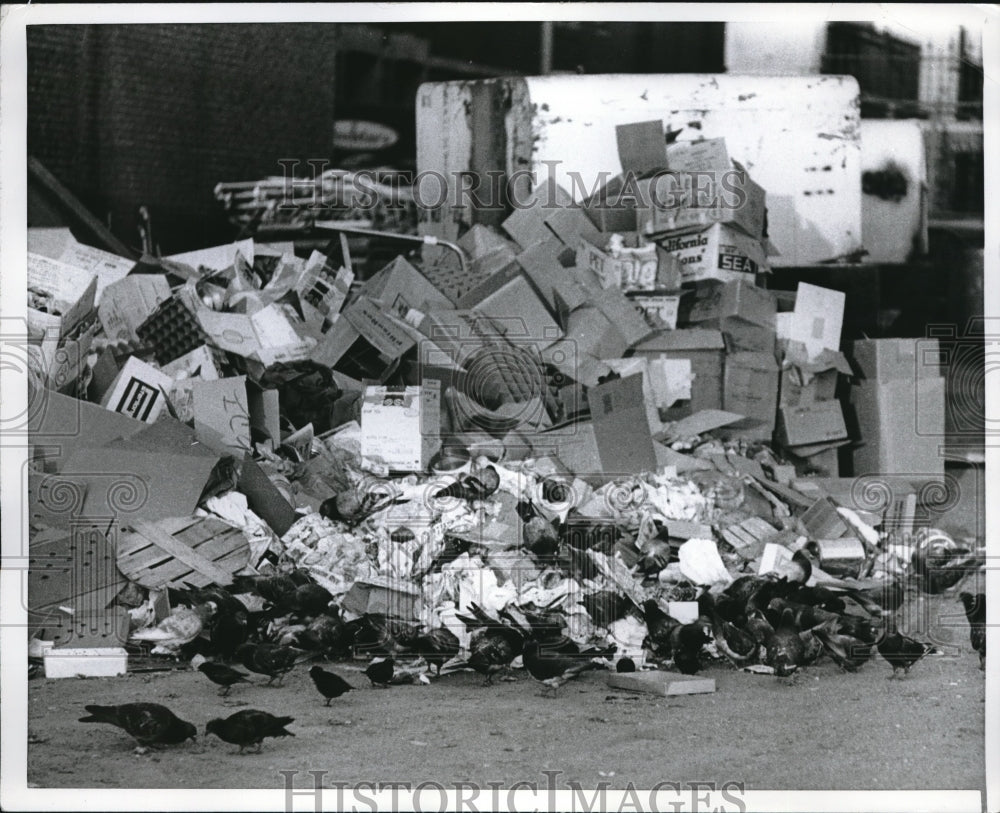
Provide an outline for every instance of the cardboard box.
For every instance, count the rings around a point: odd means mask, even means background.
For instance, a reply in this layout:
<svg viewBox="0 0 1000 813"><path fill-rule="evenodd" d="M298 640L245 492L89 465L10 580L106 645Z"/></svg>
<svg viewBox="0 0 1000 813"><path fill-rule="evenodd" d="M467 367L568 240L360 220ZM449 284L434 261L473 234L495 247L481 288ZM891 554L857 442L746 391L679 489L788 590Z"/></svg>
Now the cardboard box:
<svg viewBox="0 0 1000 813"><path fill-rule="evenodd" d="M118 647L88 649L68 648L59 648L47 651L43 659L46 678L52 679L78 677L105 677L126 675L128 655L125 649Z"/></svg>
<svg viewBox="0 0 1000 813"><path fill-rule="evenodd" d="M765 251L758 241L723 224L715 224L703 230L664 236L656 238L658 245L667 253L676 257L682 267L681 278L684 283L713 279L725 282L743 280L753 284L755 274L769 271Z"/></svg>
<svg viewBox="0 0 1000 813"><path fill-rule="evenodd" d="M658 286L657 273L659 262L655 245L651 243L644 246L636 246L638 239L634 236L616 253L600 248L585 239L579 241L577 253L577 267L587 269L596 275L604 288L619 288L624 291L650 291Z"/></svg>
<svg viewBox="0 0 1000 813"><path fill-rule="evenodd" d="M697 143L681 142L670 145L667 150L667 172L658 173L651 178L639 181L640 194L637 215L640 231L646 234L665 234L669 232L704 229L715 222L737 228L752 239L763 240L766 223L766 197L764 189L754 182L743 168L729 161L722 138Z"/></svg>
<svg viewBox="0 0 1000 813"><path fill-rule="evenodd" d="M781 408L778 413L777 438L781 444L795 452L797 447L803 447L843 440L848 436L840 402L836 400L831 401L820 401L806 406Z"/></svg>
<svg viewBox="0 0 1000 813"><path fill-rule="evenodd" d="M447 297L440 291L410 263L404 258L399 256L364 283L364 293L400 318L405 318L407 311L414 308L424 311L438 307L449 308L451 304Z"/></svg>
<svg viewBox="0 0 1000 813"><path fill-rule="evenodd" d="M172 379L150 365L134 357L129 357L115 381L102 400L102 406L108 409L147 423L155 423L166 403L166 393L172 385Z"/></svg>
<svg viewBox="0 0 1000 813"><path fill-rule="evenodd" d="M582 205L587 215L599 231L605 234L630 232L636 229L637 218L636 211L637 206L636 183L635 179L627 180L622 174L613 178L584 201Z"/></svg>
<svg viewBox="0 0 1000 813"><path fill-rule="evenodd" d="M852 375L852 369L844 354L830 350L824 350L808 361L805 346L799 342L786 342L783 356L780 383L779 406L803 406L819 401L834 399L839 374Z"/></svg>
<svg viewBox="0 0 1000 813"><path fill-rule="evenodd" d="M512 340L522 344L531 344L540 352L563 337L562 330L547 305L516 263L508 271L495 275L484 285L480 286L458 302L461 309L474 307L475 312L494 320Z"/></svg>
<svg viewBox="0 0 1000 813"><path fill-rule="evenodd" d="M420 596L419 591L408 583L383 577L373 577L362 581L357 581L344 596L341 602L341 609L358 615L369 614L379 614L402 619L414 619L416 604Z"/></svg>
<svg viewBox="0 0 1000 813"><path fill-rule="evenodd" d="M95 274L46 257L29 253L27 263L28 306L27 311L29 331L39 336L54 328L58 329L59 337L67 336L90 315L94 309L97 281Z"/></svg>
<svg viewBox="0 0 1000 813"><path fill-rule="evenodd" d="M393 387L367 385L361 407L361 449L363 457L380 461L392 471L409 472L425 471L440 447L440 383L431 379L424 379L420 386Z"/></svg>
<svg viewBox="0 0 1000 813"><path fill-rule="evenodd" d="M416 340L410 330L382 310L376 302L361 295L354 303L347 308L310 355L315 361L359 380L367 378L381 380L392 371L392 365L416 345Z"/></svg>
<svg viewBox="0 0 1000 813"><path fill-rule="evenodd" d="M945 380L936 364L935 341L922 339L881 339L854 342L853 352L861 377L852 391L851 398L863 436L861 446L854 450L854 471L855 475L874 474L907 474L915 478L940 479L944 472L944 460L939 448L943 444L945 420Z"/></svg>
<svg viewBox="0 0 1000 813"><path fill-rule="evenodd" d="M638 671L631 673L613 673L608 675L607 681L610 688L662 696L674 696L678 695L712 693L716 691L715 679L680 675L672 672L650 671Z"/></svg>
<svg viewBox="0 0 1000 813"><path fill-rule="evenodd" d="M688 316L689 323L720 329L726 335L730 348L738 350L774 352L775 340L774 319L776 312L776 304L772 293L745 280L739 280L720 284L711 283L702 286Z"/></svg>
<svg viewBox="0 0 1000 813"><path fill-rule="evenodd" d="M764 352L739 352L726 355L724 363L723 410L745 415L745 420L733 426L733 432L747 438L769 440L775 428L779 371L772 353Z"/></svg>
<svg viewBox="0 0 1000 813"><path fill-rule="evenodd" d="M615 126L617 150L623 172L632 173L638 176L667 167L667 154L664 122L660 120L651 120Z"/></svg>
<svg viewBox="0 0 1000 813"><path fill-rule="evenodd" d="M634 291L627 294L628 298L634 305L650 327L659 330L672 330L676 328L681 296L678 292L658 290L650 291Z"/></svg>
<svg viewBox="0 0 1000 813"><path fill-rule="evenodd" d="M634 353L654 357L661 357L669 359L689 359L694 379L691 386L691 400L687 414L710 409L722 409L723 399L723 353L725 346L721 332L712 329L693 328L657 332L635 346Z"/></svg>

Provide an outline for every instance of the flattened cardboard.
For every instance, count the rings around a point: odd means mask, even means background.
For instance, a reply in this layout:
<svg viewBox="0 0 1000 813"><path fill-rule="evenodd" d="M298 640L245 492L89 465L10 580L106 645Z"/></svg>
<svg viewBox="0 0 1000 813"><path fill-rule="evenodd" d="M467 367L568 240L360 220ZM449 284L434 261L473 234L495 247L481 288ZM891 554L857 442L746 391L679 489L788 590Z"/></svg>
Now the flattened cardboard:
<svg viewBox="0 0 1000 813"><path fill-rule="evenodd" d="M590 389L588 396L594 433L603 472L607 474L653 472L657 467L656 454L643 402L643 381L641 375L633 375L626 378L615 379Z"/></svg>
<svg viewBox="0 0 1000 813"><path fill-rule="evenodd" d="M247 497L248 508L261 517L278 536L283 536L298 518L297 513L252 457L248 453L241 466L237 489Z"/></svg>
<svg viewBox="0 0 1000 813"><path fill-rule="evenodd" d="M98 309L98 315L107 336L111 339L138 342L136 328L144 322L156 309L160 302L170 298L171 293L166 275L139 274L129 276L111 284L106 288Z"/></svg>
<svg viewBox="0 0 1000 813"><path fill-rule="evenodd" d="M77 448L65 462L62 472L87 481L87 493L82 513L85 517L156 520L167 517L188 516L194 512L203 489L217 461L218 457L190 454L187 450L175 453L108 446L104 448Z"/></svg>
<svg viewBox="0 0 1000 813"><path fill-rule="evenodd" d="M615 126L617 149L623 172L631 172L638 176L667 167L667 153L664 124L661 119Z"/></svg>
<svg viewBox="0 0 1000 813"><path fill-rule="evenodd" d="M245 375L208 381L196 380L192 382L192 391L195 433L200 441L215 450L239 458L252 449L250 438L250 420Z"/></svg>
<svg viewBox="0 0 1000 813"><path fill-rule="evenodd" d="M727 426L741 420L742 415L717 409L705 409L697 412L670 425L663 434L664 439L682 439L697 436L722 427Z"/></svg>
<svg viewBox="0 0 1000 813"><path fill-rule="evenodd" d="M846 297L843 292L831 290L807 283L799 283L797 291L795 305L788 328L788 339L803 343L810 358L814 357L825 349L839 351L845 301Z"/></svg>
<svg viewBox="0 0 1000 813"><path fill-rule="evenodd" d="M147 423L155 423L166 403L165 393L171 387L172 379L150 365L134 357L129 357L115 381L102 400L102 404L105 408L128 416Z"/></svg>

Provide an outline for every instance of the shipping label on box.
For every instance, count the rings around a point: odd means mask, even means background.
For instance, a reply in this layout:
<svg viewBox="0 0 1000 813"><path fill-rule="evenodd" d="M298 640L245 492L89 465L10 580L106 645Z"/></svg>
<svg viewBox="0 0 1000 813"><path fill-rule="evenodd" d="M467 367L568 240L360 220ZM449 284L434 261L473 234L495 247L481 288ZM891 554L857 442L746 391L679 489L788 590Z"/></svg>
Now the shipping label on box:
<svg viewBox="0 0 1000 813"><path fill-rule="evenodd" d="M725 282L743 280L752 283L755 275L769 270L763 248L759 242L722 224L716 224L703 231L662 237L657 242L664 251L676 257L682 266L681 278L684 283L713 279Z"/></svg>
<svg viewBox="0 0 1000 813"><path fill-rule="evenodd" d="M132 356L125 364L113 385L102 400L102 406L110 410L147 423L154 423L166 404L165 393L172 384L172 379L150 365Z"/></svg>
<svg viewBox="0 0 1000 813"><path fill-rule="evenodd" d="M635 346L634 354L671 359L689 359L693 378L688 414L702 410L722 408L723 353L725 345L721 332L711 329L692 328L669 331L659 331Z"/></svg>
<svg viewBox="0 0 1000 813"><path fill-rule="evenodd" d="M627 297L635 306L638 312L642 314L647 324L654 329L665 329L672 330L676 327L681 294L655 291L649 292L630 292Z"/></svg>
<svg viewBox="0 0 1000 813"><path fill-rule="evenodd" d="M440 383L429 379L420 386L366 386L361 408L361 448L363 457L381 462L391 470L415 472L425 470L433 455L434 437L440 438Z"/></svg>
<svg viewBox="0 0 1000 813"><path fill-rule="evenodd" d="M657 271L659 263L655 245L651 244L638 248L623 247L616 256L614 252L602 250L585 239L581 239L578 245L577 258L577 267L586 269L595 274L604 288L618 287L624 291L648 291L657 288Z"/></svg>

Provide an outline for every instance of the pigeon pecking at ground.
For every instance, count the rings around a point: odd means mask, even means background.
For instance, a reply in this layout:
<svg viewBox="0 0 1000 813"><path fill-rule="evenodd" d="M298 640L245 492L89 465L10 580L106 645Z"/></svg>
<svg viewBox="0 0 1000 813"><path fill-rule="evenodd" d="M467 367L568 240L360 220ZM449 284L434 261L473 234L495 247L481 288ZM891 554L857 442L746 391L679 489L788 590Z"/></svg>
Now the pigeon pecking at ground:
<svg viewBox="0 0 1000 813"><path fill-rule="evenodd" d="M259 754L264 738L294 736L294 733L287 731L285 727L295 720L291 716L278 717L263 711L248 708L223 719L212 719L206 726L206 734L213 734L226 742L239 746L239 754L243 753L246 747L256 745Z"/></svg>
<svg viewBox="0 0 1000 813"><path fill-rule="evenodd" d="M121 728L130 735L143 747L152 747L182 743L188 739L195 739L197 731L194 725L179 718L167 707L152 703L132 703L115 706L85 705L85 709L90 716L79 718L79 722L93 723L106 723Z"/></svg>

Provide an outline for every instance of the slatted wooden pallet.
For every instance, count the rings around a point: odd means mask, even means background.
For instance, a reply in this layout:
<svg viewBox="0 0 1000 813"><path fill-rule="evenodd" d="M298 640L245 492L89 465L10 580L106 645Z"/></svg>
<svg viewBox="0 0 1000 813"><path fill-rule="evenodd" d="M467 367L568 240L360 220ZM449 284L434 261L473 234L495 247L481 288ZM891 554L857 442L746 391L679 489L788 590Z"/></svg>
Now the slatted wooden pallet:
<svg viewBox="0 0 1000 813"><path fill-rule="evenodd" d="M242 531L212 517L165 518L156 522L134 521L131 529L123 532L117 548L118 568L127 578L151 589L168 586L181 588L186 584L196 587L203 587L212 584L227 585L232 583L232 574L245 567L250 560L250 547Z"/></svg>

